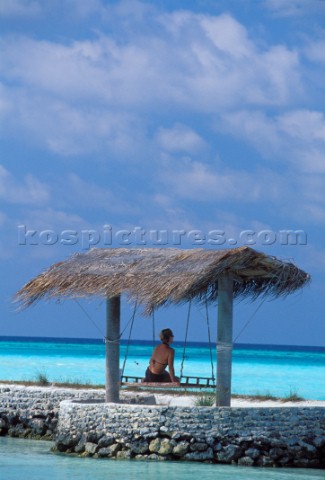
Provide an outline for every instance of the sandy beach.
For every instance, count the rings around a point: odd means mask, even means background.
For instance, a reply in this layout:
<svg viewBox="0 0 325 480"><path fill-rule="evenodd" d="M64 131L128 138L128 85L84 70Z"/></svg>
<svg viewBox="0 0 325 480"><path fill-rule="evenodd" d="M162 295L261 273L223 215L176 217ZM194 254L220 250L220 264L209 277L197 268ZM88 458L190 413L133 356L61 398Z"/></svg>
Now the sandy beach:
<svg viewBox="0 0 325 480"><path fill-rule="evenodd" d="M325 400L312 400L290 401L286 401L279 399L260 400L257 398L247 396L248 397L235 397L231 399L231 407L254 408L258 407L262 408L279 407L325 407ZM191 407L195 406L196 402L200 395L192 395L188 393L183 394L177 393L168 393L154 392L151 390L134 391L123 389L121 391L121 399L131 398L135 396L154 396L157 405L180 406L187 406ZM16 382L7 382L3 380L0 383L1 386L10 388L14 385L17 388L22 390L27 387L28 389L37 391L41 388L50 391L64 390L68 392L84 391L90 394L93 392L95 399L100 391L104 395L104 389L80 388L76 388L66 385L66 386L54 384L45 387L32 383ZM213 397L212 392L209 396Z"/></svg>
<svg viewBox="0 0 325 480"><path fill-rule="evenodd" d="M241 407L246 408L253 407L268 407L266 408L275 407L325 407L325 401L312 400L294 401L296 402L291 401L271 400L259 400L249 397L245 398L233 398L231 402L231 407ZM158 405L183 406L195 406L195 402L198 396L182 395L173 395L155 394L156 401Z"/></svg>

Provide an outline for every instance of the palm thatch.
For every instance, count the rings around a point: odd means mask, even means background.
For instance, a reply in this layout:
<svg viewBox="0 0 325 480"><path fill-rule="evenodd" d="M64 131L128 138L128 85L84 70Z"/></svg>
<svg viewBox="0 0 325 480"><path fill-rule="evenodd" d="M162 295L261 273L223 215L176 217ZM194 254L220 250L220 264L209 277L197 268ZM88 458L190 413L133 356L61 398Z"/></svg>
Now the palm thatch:
<svg viewBox="0 0 325 480"><path fill-rule="evenodd" d="M125 248L93 249L86 253L75 254L67 260L55 264L29 282L18 291L15 298L23 306L28 306L41 299L95 296L113 297L125 293L132 300L142 304L147 313L167 303L182 303L193 299L214 302L218 296L218 277L225 274L232 275L234 282L234 297L249 296L255 298L261 295L276 297L289 294L305 285L310 279L309 275L290 262L280 260L256 251L248 246L233 249L215 250L196 249L184 250L169 248L129 249Z"/></svg>

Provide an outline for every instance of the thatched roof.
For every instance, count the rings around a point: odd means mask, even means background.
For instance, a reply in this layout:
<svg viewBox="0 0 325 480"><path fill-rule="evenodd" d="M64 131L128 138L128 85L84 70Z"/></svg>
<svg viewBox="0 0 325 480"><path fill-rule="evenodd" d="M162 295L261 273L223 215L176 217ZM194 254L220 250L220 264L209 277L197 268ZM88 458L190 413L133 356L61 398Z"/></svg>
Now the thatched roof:
<svg viewBox="0 0 325 480"><path fill-rule="evenodd" d="M16 299L24 306L28 306L43 298L74 298L92 296L112 297L124 293L133 301L143 304L147 312L164 304L185 302L191 299L216 301L218 294L218 277L225 274L233 275L234 282L234 295L256 297L260 295L268 295L275 297L289 294L305 285L310 279L309 275L290 262L280 260L256 251L248 247L240 247L234 249L212 250L197 249L185 250L170 248L159 248L137 249L120 248L94 249L86 253L75 254L67 260L53 265L49 269L26 284L16 295Z"/></svg>

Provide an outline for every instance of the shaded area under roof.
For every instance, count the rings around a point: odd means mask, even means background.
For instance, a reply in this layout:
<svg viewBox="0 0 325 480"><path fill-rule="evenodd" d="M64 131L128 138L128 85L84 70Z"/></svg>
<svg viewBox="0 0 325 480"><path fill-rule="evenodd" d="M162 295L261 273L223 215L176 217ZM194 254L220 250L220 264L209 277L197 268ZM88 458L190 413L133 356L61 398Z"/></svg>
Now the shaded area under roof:
<svg viewBox="0 0 325 480"><path fill-rule="evenodd" d="M218 296L218 278L222 275L233 275L234 297L250 296L254 299L261 295L276 297L289 294L302 287L311 280L309 275L288 261L283 261L245 246L232 249L209 250L199 249L184 250L172 248L156 248L138 249L120 248L94 249L84 253L75 254L65 261L55 264L22 287L14 297L23 306L28 306L43 298L76 298L92 296L112 297L125 293L131 301L141 303L147 313L158 307L171 303L180 303L192 300L215 302Z"/></svg>

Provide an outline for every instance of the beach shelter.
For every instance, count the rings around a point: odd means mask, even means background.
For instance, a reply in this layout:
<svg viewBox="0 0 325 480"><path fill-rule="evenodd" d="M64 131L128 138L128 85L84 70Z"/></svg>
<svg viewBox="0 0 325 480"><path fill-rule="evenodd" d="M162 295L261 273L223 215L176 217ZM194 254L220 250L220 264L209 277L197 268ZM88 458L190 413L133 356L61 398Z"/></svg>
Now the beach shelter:
<svg viewBox="0 0 325 480"><path fill-rule="evenodd" d="M23 306L28 306L41 299L99 296L106 298L107 309L106 330L106 402L119 402L120 299L122 294L126 294L129 300L141 304L147 314L162 306L193 301L213 303L218 301L217 340L217 406L230 406L231 389L233 298L246 297L256 298L262 296L273 298L287 295L304 286L310 279L309 275L289 262L259 252L249 247L245 246L240 248L211 250L200 249L150 248L115 248L93 249L85 253L75 254L66 260L55 264L22 287L16 294L16 299Z"/></svg>

